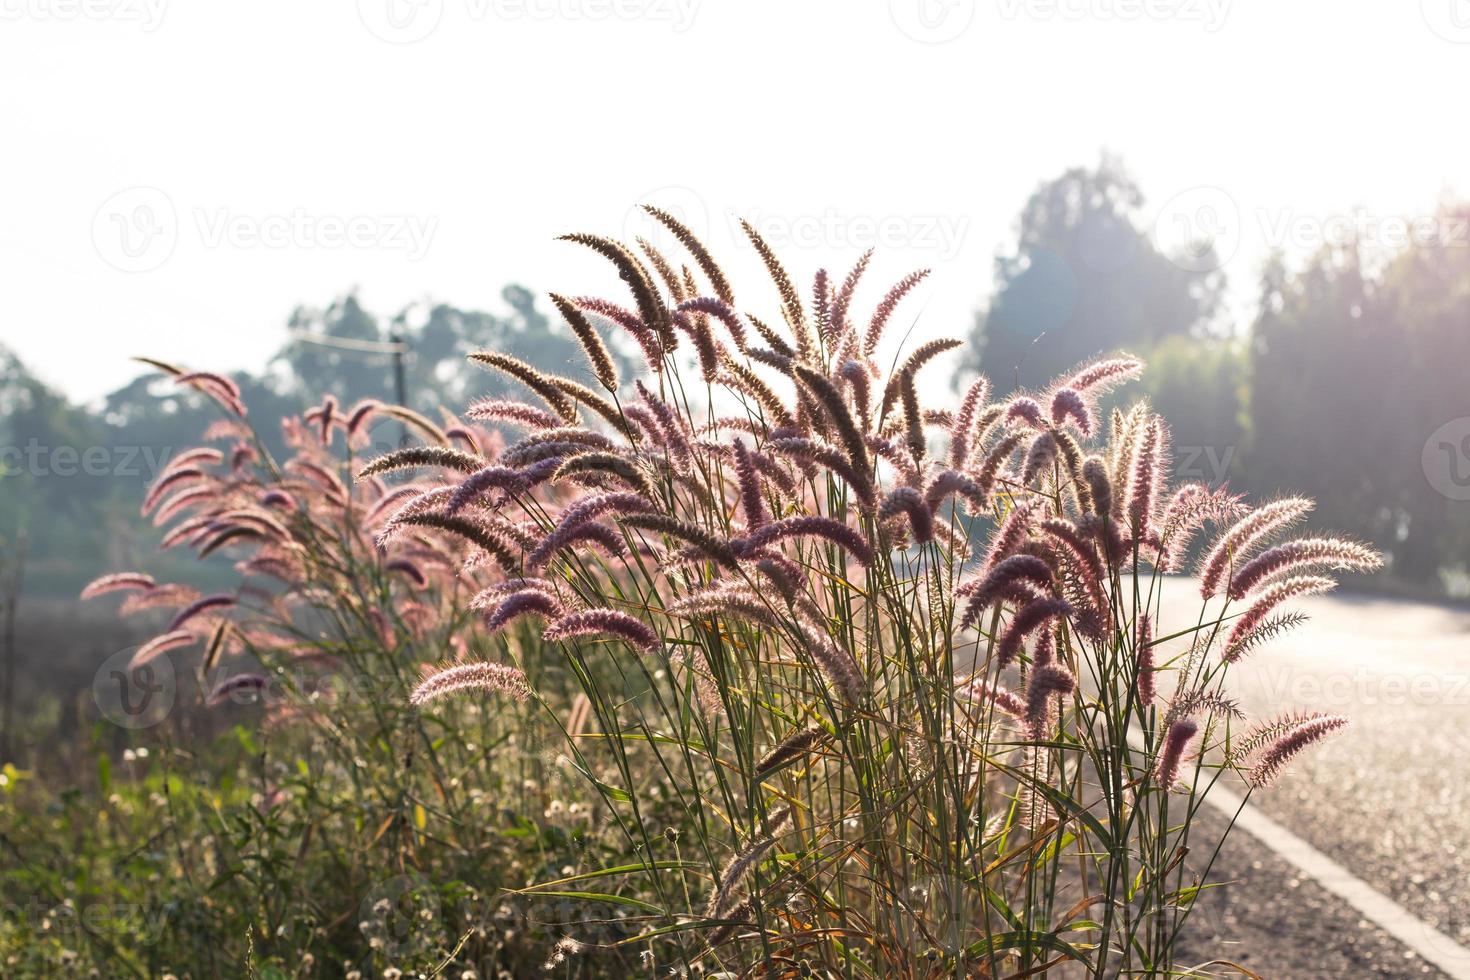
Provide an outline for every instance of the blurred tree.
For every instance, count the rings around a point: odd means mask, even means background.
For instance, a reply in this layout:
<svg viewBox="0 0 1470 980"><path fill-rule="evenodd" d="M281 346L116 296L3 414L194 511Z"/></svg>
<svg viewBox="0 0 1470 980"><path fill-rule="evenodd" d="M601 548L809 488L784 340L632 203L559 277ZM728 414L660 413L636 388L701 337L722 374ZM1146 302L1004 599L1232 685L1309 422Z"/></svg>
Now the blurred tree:
<svg viewBox="0 0 1470 980"><path fill-rule="evenodd" d="M1392 556L1391 575L1415 586L1433 585L1445 565L1462 562L1470 532L1469 505L1444 493L1426 474L1422 458L1428 438L1443 424L1470 417L1470 258L1463 239L1421 242L1384 258L1353 245L1321 250L1294 274L1274 259L1263 276L1260 310L1251 333L1251 439L1247 460L1251 483L1260 486L1291 486L1319 499L1317 520L1370 538ZM1445 208L1437 227L1464 226L1464 213Z"/></svg>
<svg viewBox="0 0 1470 980"><path fill-rule="evenodd" d="M987 374L1000 391L1037 387L1093 355L1126 348L1138 353L1171 336L1207 336L1216 318L1225 282L1223 272L1194 273L1160 252L1144 231L1143 196L1118 160L1105 156L1096 169L1074 168L1036 189L1020 215L1016 248L996 256L994 299L976 318L967 367Z"/></svg>

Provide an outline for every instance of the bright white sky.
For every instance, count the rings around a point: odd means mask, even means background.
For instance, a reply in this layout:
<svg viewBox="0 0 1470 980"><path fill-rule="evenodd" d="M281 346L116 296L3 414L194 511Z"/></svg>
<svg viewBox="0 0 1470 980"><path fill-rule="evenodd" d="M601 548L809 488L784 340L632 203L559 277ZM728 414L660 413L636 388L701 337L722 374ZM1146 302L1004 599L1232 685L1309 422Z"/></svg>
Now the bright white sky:
<svg viewBox="0 0 1470 980"><path fill-rule="evenodd" d="M170 0L0 0L0 337L44 377L78 398L93 398L135 374L126 356L141 352L209 369L256 368L285 340L285 318L297 303L321 305L355 285L369 307L388 315L420 297L497 310L503 284L618 296L622 288L598 257L553 238L571 229L623 235L634 205L647 199L682 212L734 266L743 303L773 313L773 297L733 235L736 216L752 217L804 280L822 263L840 271L881 232L878 280L927 264L937 269L923 296L925 334L964 330L991 287L991 260L1037 182L1109 150L1122 154L1168 230L1182 216L1222 232L1235 292L1246 305L1261 256L1273 242L1300 253L1331 215L1363 208L1360 227L1427 212L1445 192L1470 193L1470 129L1463 120L1470 75L1470 1L1344 3L1339 0L556 0L258 0L249 4Z"/></svg>

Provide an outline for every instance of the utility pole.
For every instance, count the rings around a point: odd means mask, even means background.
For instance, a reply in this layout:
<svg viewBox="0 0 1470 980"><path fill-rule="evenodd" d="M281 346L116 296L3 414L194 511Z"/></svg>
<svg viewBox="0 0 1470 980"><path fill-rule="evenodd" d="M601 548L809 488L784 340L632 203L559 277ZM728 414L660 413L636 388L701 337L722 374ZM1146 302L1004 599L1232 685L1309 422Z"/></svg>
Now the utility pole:
<svg viewBox="0 0 1470 980"><path fill-rule="evenodd" d="M394 396L397 406L408 408L405 358L410 346L398 329L394 327L387 342L359 340L351 338L343 338L306 331L293 331L289 335L292 340L338 350L371 355L389 354L393 359ZM401 427L400 445L406 445L411 441L406 424Z"/></svg>
<svg viewBox="0 0 1470 980"><path fill-rule="evenodd" d="M389 336L390 343L394 348L392 353L396 401L401 408L408 408L408 402L406 384L405 357L407 346L399 332L395 329ZM409 445L410 438L406 424L401 424L400 447Z"/></svg>

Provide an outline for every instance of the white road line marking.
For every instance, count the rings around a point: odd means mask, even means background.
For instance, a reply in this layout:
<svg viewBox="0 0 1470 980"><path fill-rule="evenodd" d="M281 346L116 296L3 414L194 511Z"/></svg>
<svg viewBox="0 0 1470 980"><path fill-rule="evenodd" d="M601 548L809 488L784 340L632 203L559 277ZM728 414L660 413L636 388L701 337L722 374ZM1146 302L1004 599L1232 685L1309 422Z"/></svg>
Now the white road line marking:
<svg viewBox="0 0 1470 980"><path fill-rule="evenodd" d="M1247 804L1242 810L1242 797L1217 783L1205 796L1205 801L1229 816L1240 813L1235 825L1253 836L1286 861L1355 908L1365 917L1454 980L1470 980L1470 950L1409 911L1354 875L1341 865L1255 807Z"/></svg>

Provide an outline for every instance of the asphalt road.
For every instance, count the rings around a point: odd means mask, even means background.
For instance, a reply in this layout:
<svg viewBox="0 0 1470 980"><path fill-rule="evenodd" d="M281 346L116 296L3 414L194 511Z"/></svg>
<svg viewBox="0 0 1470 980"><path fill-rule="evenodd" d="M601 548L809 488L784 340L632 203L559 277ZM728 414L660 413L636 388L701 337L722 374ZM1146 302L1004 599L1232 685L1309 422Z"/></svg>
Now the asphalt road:
<svg viewBox="0 0 1470 980"><path fill-rule="evenodd" d="M1313 619L1233 668L1228 686L1254 718L1298 707L1349 715L1349 728L1296 763L1272 788L1254 793L1249 802L1377 890L1463 946L1470 946L1470 609L1340 595L1302 600L1295 605ZM1206 928L1192 946L1205 959L1225 954L1269 977L1419 977L1443 975L1248 835L1236 835L1212 877L1237 882L1210 898ZM1161 636L1194 624L1200 601L1192 582L1171 579L1165 586Z"/></svg>

